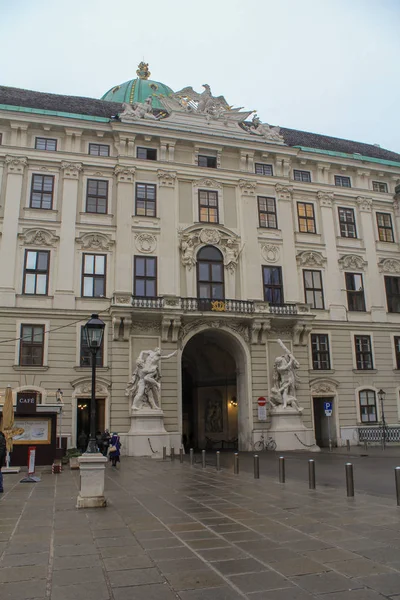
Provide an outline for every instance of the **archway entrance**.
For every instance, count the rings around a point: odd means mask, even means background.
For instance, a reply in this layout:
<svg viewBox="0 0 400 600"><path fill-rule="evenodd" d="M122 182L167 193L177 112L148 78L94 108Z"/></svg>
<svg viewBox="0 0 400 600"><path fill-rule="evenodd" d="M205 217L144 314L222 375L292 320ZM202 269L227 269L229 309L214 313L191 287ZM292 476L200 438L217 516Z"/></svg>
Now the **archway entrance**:
<svg viewBox="0 0 400 600"><path fill-rule="evenodd" d="M242 387L238 381L239 368L237 354L237 342L233 340L229 334L217 329L208 329L197 334L189 340L184 349L182 356L182 430L183 442L186 448L224 450L238 449L239 427L239 406L240 400L238 390ZM246 407L240 407L241 411Z"/></svg>

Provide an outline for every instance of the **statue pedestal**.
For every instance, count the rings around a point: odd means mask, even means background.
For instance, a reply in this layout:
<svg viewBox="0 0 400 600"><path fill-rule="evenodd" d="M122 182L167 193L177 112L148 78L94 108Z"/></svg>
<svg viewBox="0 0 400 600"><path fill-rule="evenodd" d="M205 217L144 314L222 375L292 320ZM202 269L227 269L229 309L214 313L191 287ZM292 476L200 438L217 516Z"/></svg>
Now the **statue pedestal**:
<svg viewBox="0 0 400 600"><path fill-rule="evenodd" d="M86 453L78 458L80 473L80 490L77 502L77 508L88 508L105 507L107 503L104 496L105 474L105 465L108 459L100 453Z"/></svg>
<svg viewBox="0 0 400 600"><path fill-rule="evenodd" d="M301 413L291 407L285 409L281 408L272 409L271 414L271 426L267 433L276 441L276 451L306 450L319 453L320 449L315 442L315 435L313 430L306 428L303 422Z"/></svg>
<svg viewBox="0 0 400 600"><path fill-rule="evenodd" d="M170 454L170 436L164 428L164 412L160 409L156 409L142 408L142 409L130 411L131 425L129 432L124 436L127 453L130 456L149 456L161 459L164 445L167 449L167 454Z"/></svg>

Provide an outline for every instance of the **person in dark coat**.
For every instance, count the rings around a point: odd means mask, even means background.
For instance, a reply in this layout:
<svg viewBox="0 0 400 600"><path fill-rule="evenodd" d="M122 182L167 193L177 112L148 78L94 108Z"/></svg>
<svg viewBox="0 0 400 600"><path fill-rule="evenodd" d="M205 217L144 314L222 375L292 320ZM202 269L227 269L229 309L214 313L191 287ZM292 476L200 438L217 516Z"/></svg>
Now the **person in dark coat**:
<svg viewBox="0 0 400 600"><path fill-rule="evenodd" d="M2 431L0 431L0 493L4 493L3 482L3 475L1 471L1 467L5 466L6 456L6 440L4 435Z"/></svg>
<svg viewBox="0 0 400 600"><path fill-rule="evenodd" d="M102 436L103 448L103 455L106 456L107 456L108 450L110 444L111 436L108 430L107 429L103 432Z"/></svg>
<svg viewBox="0 0 400 600"><path fill-rule="evenodd" d="M120 450L121 446L120 439L117 433L113 433L110 443L110 449L109 456L113 467L117 467L117 462L120 462Z"/></svg>

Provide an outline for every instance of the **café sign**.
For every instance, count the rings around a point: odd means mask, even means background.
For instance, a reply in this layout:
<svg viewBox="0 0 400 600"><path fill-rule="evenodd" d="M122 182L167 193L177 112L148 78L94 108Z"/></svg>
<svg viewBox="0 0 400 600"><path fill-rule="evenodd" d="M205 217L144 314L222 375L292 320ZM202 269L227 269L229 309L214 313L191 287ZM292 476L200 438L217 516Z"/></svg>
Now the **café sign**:
<svg viewBox="0 0 400 600"><path fill-rule="evenodd" d="M27 391L25 392L17 392L17 399L16 410L17 414L36 414L37 396L37 392L31 391Z"/></svg>

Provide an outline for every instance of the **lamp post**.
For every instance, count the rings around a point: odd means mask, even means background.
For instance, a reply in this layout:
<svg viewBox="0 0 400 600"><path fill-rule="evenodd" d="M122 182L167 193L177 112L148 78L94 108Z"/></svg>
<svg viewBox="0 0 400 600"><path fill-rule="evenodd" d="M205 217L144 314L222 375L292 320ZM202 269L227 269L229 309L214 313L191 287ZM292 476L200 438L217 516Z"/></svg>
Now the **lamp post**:
<svg viewBox="0 0 400 600"><path fill-rule="evenodd" d="M91 397L90 408L90 433L88 445L86 450L86 454L95 454L99 452L97 445L95 436L96 420L96 366L96 359L97 353L101 346L104 332L105 324L98 316L98 314L92 314L91 317L84 327L85 334L87 345L91 354L92 372Z"/></svg>
<svg viewBox="0 0 400 600"><path fill-rule="evenodd" d="M59 387L56 392L56 401L60 408L60 412L59 435L59 449L62 449L62 415L63 405L63 392Z"/></svg>
<svg viewBox="0 0 400 600"><path fill-rule="evenodd" d="M382 446L383 450L385 449L386 441L386 424L384 410L384 401L386 394L381 388L378 392L378 397L380 404L381 409L382 431Z"/></svg>

